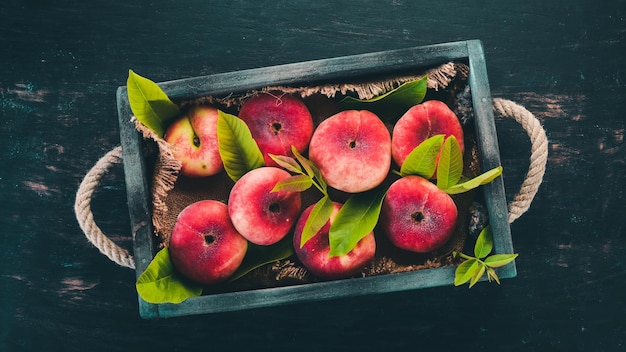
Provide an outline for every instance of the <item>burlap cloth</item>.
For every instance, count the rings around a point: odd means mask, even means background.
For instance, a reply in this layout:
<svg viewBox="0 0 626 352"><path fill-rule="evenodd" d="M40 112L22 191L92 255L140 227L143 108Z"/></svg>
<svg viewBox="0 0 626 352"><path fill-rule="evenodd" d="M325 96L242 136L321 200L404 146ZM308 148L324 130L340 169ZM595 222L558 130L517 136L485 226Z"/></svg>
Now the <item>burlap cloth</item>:
<svg viewBox="0 0 626 352"><path fill-rule="evenodd" d="M464 176L474 176L480 173L479 159L472 116L471 99L467 82L469 68L465 62L450 62L425 71L368 80L300 87L290 86L275 86L223 97L204 97L193 100L177 102L183 111L194 105L209 104L236 115L242 103L252 95L266 93L278 95L289 94L300 96L310 110L316 124L341 110L339 101L348 94L367 100L407 82L428 76L426 100L435 99L443 101L457 113L464 127L465 135ZM226 203L234 182L223 172L215 176L203 178L190 178L179 175L180 162L173 158L169 144L134 119L135 125L145 138L154 140L159 147L151 182L152 200L152 219L156 235L160 241L160 246L167 246L172 228L180 211L193 202L205 199L214 199ZM467 193L453 196L459 212L456 230L451 240L437 251L426 254L411 253L397 249L382 235L376 232L377 250L375 259L357 276L365 276L387 274L453 265L451 251L463 249L471 216L470 207L476 200L480 201L482 192L471 191ZM260 267L237 281L208 290L222 291L263 288L318 281L298 261L295 256ZM317 200L321 195L306 191L303 195L303 209ZM347 196L338 192L331 195L333 200L344 201ZM385 182L391 183L398 177L391 174ZM394 125L387 123L390 131Z"/></svg>

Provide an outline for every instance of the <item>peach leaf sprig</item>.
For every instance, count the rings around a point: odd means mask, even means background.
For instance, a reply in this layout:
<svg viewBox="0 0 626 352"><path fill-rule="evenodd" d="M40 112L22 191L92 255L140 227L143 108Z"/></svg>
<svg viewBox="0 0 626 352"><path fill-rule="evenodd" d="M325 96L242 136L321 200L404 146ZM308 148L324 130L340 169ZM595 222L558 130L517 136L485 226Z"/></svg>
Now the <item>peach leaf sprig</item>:
<svg viewBox="0 0 626 352"><path fill-rule="evenodd" d="M469 282L469 288L473 287L486 273L489 282L494 281L500 284L495 268L499 268L508 264L518 257L518 254L498 254L488 255L492 252L493 246L493 235L490 227L486 226L481 232L478 237L474 247L474 256L467 255L461 252L453 251L453 257L460 257L465 260L456 268L455 274L454 285L459 286Z"/></svg>
<svg viewBox="0 0 626 352"><path fill-rule="evenodd" d="M399 175L401 176L416 175L428 178L435 173L437 162L437 158L444 142L445 135L441 134L430 137L421 143L408 154L400 169Z"/></svg>
<svg viewBox="0 0 626 352"><path fill-rule="evenodd" d="M166 124L180 114L180 110L176 104L172 102L165 92L154 82L137 74L130 69L127 81L127 93L130 107L132 112L138 121L155 132L159 137L163 137Z"/></svg>
<svg viewBox="0 0 626 352"><path fill-rule="evenodd" d="M495 167L475 177L468 179L463 179L463 156L455 136L451 135L446 138L441 134L430 137L418 145L407 157L401 167L399 172L394 172L402 176L415 175L427 178L432 178L436 172L437 177L436 182L437 187L449 194L454 194L463 193L490 182L502 174L503 170L502 166Z"/></svg>
<svg viewBox="0 0 626 352"><path fill-rule="evenodd" d="M378 222L386 190L384 187L378 187L371 190L354 194L349 198L338 212L334 221L331 225L329 232L330 250L329 257L346 255L357 245L359 241L373 231Z"/></svg>
<svg viewBox="0 0 626 352"><path fill-rule="evenodd" d="M306 190L313 186L315 186L324 196L328 196L328 189L326 183L321 175L321 173L315 164L300 154L296 148L292 145L291 150L295 158L284 155L269 154L270 157L280 166L296 175L278 182L272 191L286 190L296 192L301 192Z"/></svg>

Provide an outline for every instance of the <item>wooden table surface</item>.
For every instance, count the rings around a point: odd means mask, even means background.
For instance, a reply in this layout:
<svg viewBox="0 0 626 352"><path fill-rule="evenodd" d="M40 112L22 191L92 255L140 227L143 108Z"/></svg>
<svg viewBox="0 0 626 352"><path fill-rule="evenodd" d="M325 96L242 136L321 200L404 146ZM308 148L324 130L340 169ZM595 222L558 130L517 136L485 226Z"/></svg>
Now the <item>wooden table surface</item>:
<svg viewBox="0 0 626 352"><path fill-rule="evenodd" d="M0 3L0 256L0 351L180 351L198 347L210 350L351 350L438 349L552 351L617 351L626 349L626 272L623 253L626 249L626 197L625 96L626 2L585 0L449 2L395 1L316 2L302 1L249 1L213 2L125 1L47 2L8 0ZM125 84L129 69L159 81L310 60L471 39L483 40L492 95L522 104L540 120L549 138L549 157L544 181L529 211L511 225L519 275L498 285L481 283L474 287L443 287L223 313L157 320L142 320L138 313L134 271L114 265L87 241L77 223L73 210L75 193L81 180L97 159L120 143L115 94L117 87ZM103 180L92 204L96 220L105 233L124 248L133 248L122 166L113 169ZM497 120L507 196L516 194L528 166L529 142L522 129L512 121Z"/></svg>

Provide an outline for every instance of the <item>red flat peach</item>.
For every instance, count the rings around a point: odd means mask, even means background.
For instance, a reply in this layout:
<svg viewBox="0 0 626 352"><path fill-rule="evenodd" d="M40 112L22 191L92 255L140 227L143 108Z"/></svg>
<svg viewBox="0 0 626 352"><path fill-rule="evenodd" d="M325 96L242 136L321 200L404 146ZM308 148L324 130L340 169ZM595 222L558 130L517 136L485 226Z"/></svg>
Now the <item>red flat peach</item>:
<svg viewBox="0 0 626 352"><path fill-rule="evenodd" d="M242 262L247 250L248 242L236 230L230 220L226 204L213 200L204 200L189 205L180 213L173 228L169 244L169 254L175 268L186 277L201 284L211 284L224 281L236 271Z"/></svg>
<svg viewBox="0 0 626 352"><path fill-rule="evenodd" d="M274 167L261 167L248 172L237 181L231 190L228 202L228 210L234 226L242 236L251 242L260 245L270 245L282 240L293 227L301 211L301 198L300 193L286 191L270 192L279 181L291 177L287 171Z"/></svg>
<svg viewBox="0 0 626 352"><path fill-rule="evenodd" d="M291 149L292 144L300 153L306 152L313 130L313 120L310 112L302 100L296 97L284 94L276 95L269 93L262 93L246 100L239 112L239 116L248 126L252 135L263 155L266 166L277 166L268 154L293 156Z"/></svg>
<svg viewBox="0 0 626 352"><path fill-rule="evenodd" d="M436 135L443 134L447 137L451 135L455 136L459 145L462 154L464 150L464 145L463 130L458 118L448 107L445 103L435 100L430 100L414 106L405 113L395 124L392 134L392 153L393 159L397 165L401 166L409 153L425 140Z"/></svg>
<svg viewBox="0 0 626 352"><path fill-rule="evenodd" d="M318 166L322 175L329 186L342 191L352 193L362 192L373 188L381 184L388 174L391 163L391 138L388 130L378 116L371 112L364 110L347 110L336 114L323 121L314 132L309 147L309 159Z"/></svg>
<svg viewBox="0 0 626 352"><path fill-rule="evenodd" d="M415 252L430 252L440 247L450 239L456 227L457 215L457 208L452 198L427 179L417 176L408 176L395 181L388 190L381 209L380 222L381 227L393 244L399 248Z"/></svg>

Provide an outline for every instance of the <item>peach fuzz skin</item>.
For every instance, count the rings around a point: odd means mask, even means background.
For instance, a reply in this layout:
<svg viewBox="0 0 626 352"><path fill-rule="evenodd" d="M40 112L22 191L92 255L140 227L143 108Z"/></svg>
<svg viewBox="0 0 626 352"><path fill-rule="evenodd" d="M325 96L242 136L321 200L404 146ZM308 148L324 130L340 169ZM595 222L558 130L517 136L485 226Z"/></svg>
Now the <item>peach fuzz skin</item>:
<svg viewBox="0 0 626 352"><path fill-rule="evenodd" d="M223 164L219 152L217 136L218 109L208 106L198 106L191 109L184 115L173 122L166 131L164 138L172 147L173 156L182 163L181 173L186 176L191 177L202 177L214 175L223 170Z"/></svg>
<svg viewBox="0 0 626 352"><path fill-rule="evenodd" d="M309 159L318 166L323 177L328 185L338 190L350 193L362 192L373 188L382 183L388 174L391 163L391 138L387 128L377 115L365 110L346 110L338 113L328 118L321 123L314 132L309 147Z"/></svg>
<svg viewBox="0 0 626 352"><path fill-rule="evenodd" d="M169 244L170 257L175 268L186 277L195 282L206 285L225 281L238 269L247 251L248 243L236 230L233 226L228 215L228 210L226 204L211 199L194 203L185 208L179 215L173 228Z"/></svg>
<svg viewBox="0 0 626 352"><path fill-rule="evenodd" d="M291 150L292 144L301 154L307 150L314 126L312 117L310 112L302 100L289 95L275 95L268 93L261 93L245 101L239 112L239 118L245 122L263 155L266 166L278 166L268 154L294 156Z"/></svg>
<svg viewBox="0 0 626 352"><path fill-rule="evenodd" d="M287 171L274 167L261 167L248 172L235 183L230 193L228 204L228 210L234 226L247 240L258 245L270 245L282 240L293 227L299 215L301 208L301 193L284 191L270 192L278 182L291 176Z"/></svg>
<svg viewBox="0 0 626 352"><path fill-rule="evenodd" d="M427 179L417 176L408 176L395 181L390 187L383 202L380 218L381 229L385 232L392 243L399 248L415 252L423 253L432 251L442 246L450 239L456 227L457 215L457 208L452 198Z"/></svg>
<svg viewBox="0 0 626 352"><path fill-rule="evenodd" d="M392 153L393 159L397 165L401 166L406 158L412 150L425 140L435 135L442 134L446 136L454 135L458 142L462 154L464 150L464 138L462 127L456 115L445 103L435 100L430 100L414 106L407 111L395 124L392 134Z"/></svg>
<svg viewBox="0 0 626 352"><path fill-rule="evenodd" d="M330 220L310 239L300 248L302 232L307 219L314 205L309 206L303 213L299 219L296 225L293 241L294 249L298 258L309 271L320 278L331 279L337 279L349 277L357 273L370 262L373 260L377 248L373 231L360 240L352 251L345 255L339 256L329 257L330 248L329 243L329 232L330 226L342 205L333 201L334 208Z"/></svg>

